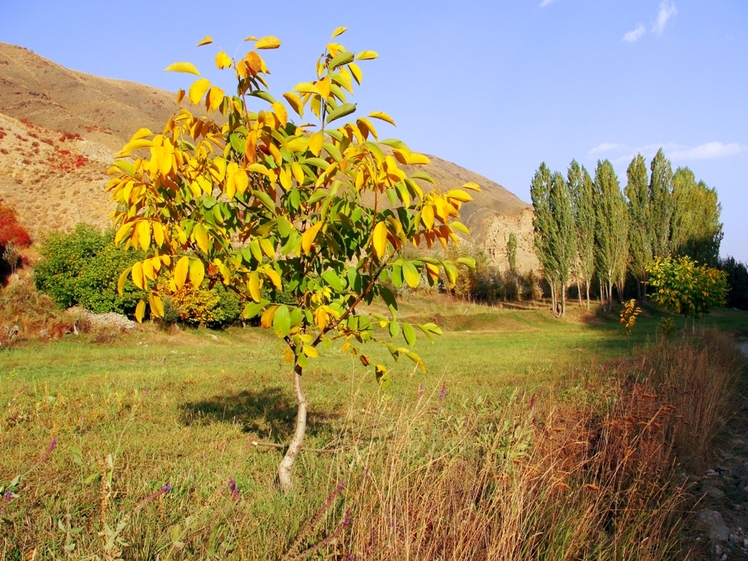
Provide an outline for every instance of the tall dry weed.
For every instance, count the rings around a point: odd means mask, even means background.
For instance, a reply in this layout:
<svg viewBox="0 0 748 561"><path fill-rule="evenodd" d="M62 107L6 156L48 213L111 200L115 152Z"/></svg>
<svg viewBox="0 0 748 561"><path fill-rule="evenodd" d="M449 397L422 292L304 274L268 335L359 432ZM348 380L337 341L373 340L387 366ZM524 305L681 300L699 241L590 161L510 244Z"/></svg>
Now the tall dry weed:
<svg viewBox="0 0 748 561"><path fill-rule="evenodd" d="M370 406L368 423L350 426L346 438L360 443L338 461L332 479L351 478L346 503L353 509L350 526L337 549L328 551L338 559L407 560L645 559L650 560L679 558L678 522L688 508L689 497L675 467L678 461L696 467L708 454L708 450L734 408L731 396L741 368L730 337L717 332L706 334L703 340L682 342L598 367L594 372L578 373L576 392L555 391L538 399L517 393L502 402L476 401L446 408L433 396L402 407L387 403Z"/></svg>

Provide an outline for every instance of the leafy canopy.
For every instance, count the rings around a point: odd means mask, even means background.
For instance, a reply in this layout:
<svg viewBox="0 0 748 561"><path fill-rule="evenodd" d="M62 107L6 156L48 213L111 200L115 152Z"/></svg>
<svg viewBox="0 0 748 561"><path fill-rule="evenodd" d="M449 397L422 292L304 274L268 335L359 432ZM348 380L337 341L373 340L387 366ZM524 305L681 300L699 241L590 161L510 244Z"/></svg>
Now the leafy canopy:
<svg viewBox="0 0 748 561"><path fill-rule="evenodd" d="M421 360L409 349L416 341L414 326L398 322L396 299L385 283L416 288L424 280L433 285L443 272L452 285L458 276L455 263L435 257L403 258L400 251L408 244L424 246L457 244L456 232L469 233L459 219L460 206L472 199L464 189L426 190L421 186L435 181L422 171L410 171L430 162L397 139L380 140L373 120L395 125L392 117L379 111L339 125L357 110L349 98L363 77L358 63L378 56L372 51L354 53L331 41L316 64L316 77L277 97L270 92L266 78L269 72L259 51L280 47L279 39L248 37L255 47L239 59L220 51L215 58L216 67L234 71L237 85L236 95L230 95L204 77L193 64L179 61L166 69L199 76L186 91L180 91L177 99L204 105L208 116L197 116L184 107L173 115L159 134L141 128L118 154L108 187L119 206L114 214L117 242L145 251L147 256L122 273L120 286L129 275L137 287L147 290L151 316L163 316L162 293L178 291L187 284L198 287L204 278L232 289L244 299L243 318L260 316L263 327L271 329L288 344L286 359L303 368L318 353L317 346L334 338L346 338L345 349L358 354L356 344L374 338L376 322L394 337L403 337L406 347L386 343L393 356L406 355L423 368ZM356 307L379 298L388 306L389 314L362 314ZM417 325L428 337L441 332L435 324ZM137 307L136 317L142 321L147 306L144 298ZM290 116L312 120L298 125ZM463 188L478 190L478 186L468 182ZM332 38L346 31L338 27ZM209 36L198 46L211 43Z"/></svg>
<svg viewBox="0 0 748 561"><path fill-rule="evenodd" d="M659 258L647 269L650 284L654 291L651 297L656 303L677 314L698 319L715 307L725 304L728 288L726 272L703 265L698 267L697 262L686 256L677 258Z"/></svg>

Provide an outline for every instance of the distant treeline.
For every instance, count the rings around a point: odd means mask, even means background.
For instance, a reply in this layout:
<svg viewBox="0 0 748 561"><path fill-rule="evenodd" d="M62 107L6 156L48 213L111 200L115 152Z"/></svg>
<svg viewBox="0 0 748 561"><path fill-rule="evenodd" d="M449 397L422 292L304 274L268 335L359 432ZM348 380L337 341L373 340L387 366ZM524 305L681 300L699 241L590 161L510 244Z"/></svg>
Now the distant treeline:
<svg viewBox="0 0 748 561"><path fill-rule="evenodd" d="M560 173L551 171L543 162L532 179L531 197L534 208L534 246L545 278L550 286L553 309L561 316L565 313L567 289L574 283L585 295L589 307L590 287L596 278L601 299L609 309L615 295L622 301L627 278L635 279L637 297L646 295L647 274L646 269L657 257L687 255L703 264L720 267L719 250L722 237L721 209L716 190L697 180L689 168L679 168L673 173L671 164L660 149L651 161L648 172L645 158L638 154L627 168L627 182L623 190L610 161L598 161L593 177L575 161L571 162L565 177ZM732 263L733 267L746 269L744 265Z"/></svg>

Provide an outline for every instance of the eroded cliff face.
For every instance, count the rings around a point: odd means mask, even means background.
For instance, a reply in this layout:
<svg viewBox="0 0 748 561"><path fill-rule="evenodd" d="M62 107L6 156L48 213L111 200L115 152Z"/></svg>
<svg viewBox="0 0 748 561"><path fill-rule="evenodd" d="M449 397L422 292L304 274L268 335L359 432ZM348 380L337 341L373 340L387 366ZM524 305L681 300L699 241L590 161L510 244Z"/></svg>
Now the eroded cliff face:
<svg viewBox="0 0 748 561"><path fill-rule="evenodd" d="M105 228L111 224L109 216L115 206L105 189L107 178L106 171L113 161L115 152L142 126L158 131L177 107L173 94L144 85L102 78L70 70L21 47L0 43L0 202L16 209L20 221L39 242L51 231L70 231L79 221ZM467 182L478 183L481 192L470 192L474 200L463 207L463 220L474 234L465 244L484 251L494 265L503 270L508 269L507 242L512 231L517 236L517 269L522 273L538 269L538 262L532 250L532 208L500 184L453 163L430 155L431 165L421 169L431 175L440 189L446 190L459 187ZM432 184L418 180L424 190L432 188ZM201 114L201 110L190 106L191 111Z"/></svg>
<svg viewBox="0 0 748 561"><path fill-rule="evenodd" d="M477 249L481 249L489 259L490 263L498 268L502 272L509 269L509 262L507 249L510 234L514 233L517 239L516 262L518 272L525 274L531 271L539 272L540 265L533 249L533 211L530 205L526 205L516 213L509 215L502 214L493 210L484 208L475 210L470 216L468 224L472 234L472 245Z"/></svg>

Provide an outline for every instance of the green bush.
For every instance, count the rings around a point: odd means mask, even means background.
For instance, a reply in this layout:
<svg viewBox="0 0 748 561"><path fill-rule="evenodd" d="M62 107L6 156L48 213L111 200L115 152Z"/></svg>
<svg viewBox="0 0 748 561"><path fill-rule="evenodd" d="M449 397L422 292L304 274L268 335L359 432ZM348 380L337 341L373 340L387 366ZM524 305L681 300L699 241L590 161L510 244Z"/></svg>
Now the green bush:
<svg viewBox="0 0 748 561"><path fill-rule="evenodd" d="M204 281L199 289L195 290L188 284L181 289L165 297L164 322L173 323L176 319L190 325L204 325L210 327L219 327L232 323L238 319L241 311L241 301L239 296L233 292L226 289L222 284L218 283L212 288L208 288L208 282Z"/></svg>
<svg viewBox="0 0 748 561"><path fill-rule="evenodd" d="M129 279L125 282L122 296L117 291L117 282L121 272L143 257L143 252L128 250L115 245L113 231L102 232L96 228L85 224L78 224L70 234L51 233L40 250L42 258L35 267L34 276L37 289L50 295L57 305L63 308L80 305L96 313L114 312L131 314L144 292L140 290Z"/></svg>

